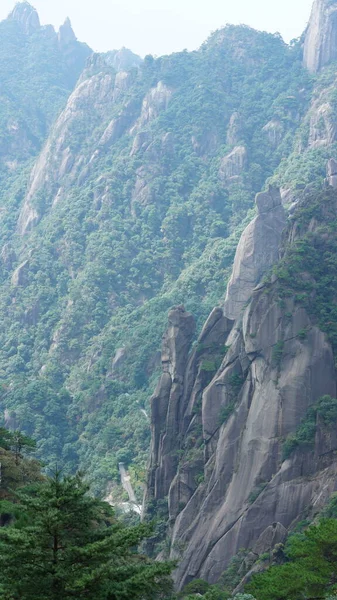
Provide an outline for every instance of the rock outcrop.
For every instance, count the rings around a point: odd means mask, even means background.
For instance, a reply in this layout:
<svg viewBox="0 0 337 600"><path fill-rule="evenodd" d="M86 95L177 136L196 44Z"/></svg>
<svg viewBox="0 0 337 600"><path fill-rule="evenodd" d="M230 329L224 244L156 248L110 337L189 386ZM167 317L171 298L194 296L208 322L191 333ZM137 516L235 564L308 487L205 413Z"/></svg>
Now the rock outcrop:
<svg viewBox="0 0 337 600"><path fill-rule="evenodd" d="M337 189L337 162L335 159L331 159L328 161L327 170L327 179L328 185L329 185L335 189Z"/></svg>
<svg viewBox="0 0 337 600"><path fill-rule="evenodd" d="M264 274L279 258L279 249L282 232L286 223L286 218L279 190L270 188L268 192L257 194L256 203L258 214L245 230L242 236L236 252L232 275L227 290L224 309L225 314L228 318L233 320L237 319L252 294L254 288Z"/></svg>
<svg viewBox="0 0 337 600"><path fill-rule="evenodd" d="M283 139L284 133L284 126L281 121L277 119L273 119L264 126L262 130L266 136L270 145L273 147L277 147Z"/></svg>
<svg viewBox="0 0 337 600"><path fill-rule="evenodd" d="M246 165L247 159L247 152L245 146L236 146L228 155L222 158L219 171L219 177L221 181L225 184L229 184L238 181L244 170Z"/></svg>
<svg viewBox="0 0 337 600"><path fill-rule="evenodd" d="M40 22L38 14L35 8L27 2L19 2L14 8L12 12L8 18L14 20L19 23L23 30L27 35L31 35L40 28Z"/></svg>
<svg viewBox="0 0 337 600"><path fill-rule="evenodd" d="M76 88L69 98L66 107L57 120L43 149L33 168L25 200L18 221L18 231L21 235L30 231L38 222L41 216L32 201L43 190L53 190L56 199L59 193L62 180L67 177L73 180L79 176L79 171L85 167L85 159L88 163L91 157L84 157L72 150L72 130L75 122L82 122L84 136L91 135L98 119L105 121L114 105L113 98L115 75L107 69L104 70L104 62L100 63L100 57L93 56L90 61L85 73L83 73ZM90 117L88 108L90 105Z"/></svg>
<svg viewBox="0 0 337 600"><path fill-rule="evenodd" d="M258 216L242 235L227 296L225 312L219 307L212 312L199 339L188 355L188 341L192 336L192 328L184 337L182 358L164 343L163 356L164 371L152 402L152 444L147 496L148 505L153 507L168 500L168 532L170 536L170 557L179 559L175 579L179 589L194 578L203 578L213 584L219 579L234 555L245 547L255 559L283 540L295 522L321 509L336 489L337 461L337 435L318 419L316 437L310 450L296 450L287 459L283 453L283 440L296 430L309 408L323 395L336 396L335 357L330 343L306 309L289 296L280 300L277 277L273 276L265 283L254 286L278 257L281 234L286 222L278 190L272 190L257 197ZM296 211L284 234L282 248L293 244L304 232L296 223ZM168 339L181 339L179 324L184 311L173 312L179 328L174 330L170 323ZM312 219L307 226L310 234L322 232L316 221ZM172 388L172 376L178 387ZM330 162L330 172L335 166Z"/></svg>
<svg viewBox="0 0 337 600"><path fill-rule="evenodd" d="M127 71L131 69L137 68L141 65L142 61L141 57L135 54L130 50L124 47L119 50L110 51L105 54L105 58L106 62L114 68L118 72L123 71Z"/></svg>
<svg viewBox="0 0 337 600"><path fill-rule="evenodd" d="M321 68L337 59L337 0L315 0L313 6L309 23L305 36L304 51L304 64L307 69L312 72L318 72Z"/></svg>
<svg viewBox="0 0 337 600"><path fill-rule="evenodd" d="M159 81L157 85L148 92L143 101L142 106L141 115L129 133L134 134L159 116L160 113L166 110L170 101L173 92L166 84L161 81Z"/></svg>
<svg viewBox="0 0 337 600"><path fill-rule="evenodd" d="M67 18L64 23L60 28L58 34L58 40L59 44L62 49L67 48L68 45L71 44L77 40L76 36L72 28L72 26L69 18Z"/></svg>

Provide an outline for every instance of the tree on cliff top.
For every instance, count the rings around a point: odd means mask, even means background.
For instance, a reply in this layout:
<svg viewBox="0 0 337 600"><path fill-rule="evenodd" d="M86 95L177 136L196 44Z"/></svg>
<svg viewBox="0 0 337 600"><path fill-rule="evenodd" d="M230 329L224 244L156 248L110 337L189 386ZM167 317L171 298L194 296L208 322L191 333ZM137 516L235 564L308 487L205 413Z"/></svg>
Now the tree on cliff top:
<svg viewBox="0 0 337 600"><path fill-rule="evenodd" d="M67 600L73 598L103 600L124 600L154 598L171 588L170 575L172 564L155 562L137 553L137 546L150 532L150 527L146 525L127 528L116 521L110 506L88 495L88 487L79 476L62 478L58 474L29 490L17 492L19 519L6 528L0 529L0 597L9 600L44 600L49 599Z"/></svg>

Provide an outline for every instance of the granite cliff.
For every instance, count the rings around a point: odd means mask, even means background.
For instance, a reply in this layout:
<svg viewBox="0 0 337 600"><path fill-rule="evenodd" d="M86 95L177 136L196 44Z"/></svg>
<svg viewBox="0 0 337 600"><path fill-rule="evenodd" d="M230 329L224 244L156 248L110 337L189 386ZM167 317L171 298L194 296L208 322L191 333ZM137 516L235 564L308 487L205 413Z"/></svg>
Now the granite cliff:
<svg viewBox="0 0 337 600"><path fill-rule="evenodd" d="M278 191L274 189L255 198L259 213L243 233L238 248L224 306L213 310L196 343L191 349L194 319L180 306L169 313L169 327L163 341L163 373L152 400L152 446L146 503L150 511L167 500L170 556L180 560L175 576L179 589L194 578L202 578L212 583L217 582L234 556L243 548L250 552L251 566L258 557L284 539L295 523L319 512L336 488L336 462L337 436L318 418L315 437L311 447L299 447L287 457L284 452L285 440L298 429L308 410L323 396L336 397L336 378L334 349L312 308L304 305L303 298L282 292L282 267L266 280L263 275L269 274L271 265L283 260L309 236L311 243L320 244L322 237L336 234L325 226L337 217L337 196L333 188L326 192L305 190L297 198L297 206L288 224ZM306 290L306 280L316 275L299 272L299 290ZM322 202L314 217L310 214L316 201ZM316 278L313 289L322 283ZM328 176L334 167L330 160Z"/></svg>
<svg viewBox="0 0 337 600"><path fill-rule="evenodd" d="M307 30L305 35L304 50L304 65L312 72L317 72L324 67L337 59L337 2L334 0L315 0L312 10Z"/></svg>

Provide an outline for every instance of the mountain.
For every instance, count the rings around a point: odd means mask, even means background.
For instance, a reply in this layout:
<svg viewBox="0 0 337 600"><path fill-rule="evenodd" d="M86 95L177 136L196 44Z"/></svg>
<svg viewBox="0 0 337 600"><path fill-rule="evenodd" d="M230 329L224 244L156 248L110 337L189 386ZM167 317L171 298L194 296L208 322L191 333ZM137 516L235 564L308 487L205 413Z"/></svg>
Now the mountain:
<svg viewBox="0 0 337 600"><path fill-rule="evenodd" d="M179 560L175 578L179 590L195 579L203 579L212 584L220 583L235 593L256 572L266 567L265 558L272 562L290 532L303 523L310 523L323 509L336 490L337 413L336 386L336 343L337 255L336 251L337 163L333 158L326 162L326 179L321 178L323 158L336 153L333 117L335 110L336 66L333 62L337 48L334 2L315 2L307 31L303 40L304 64L310 71L320 71L314 80L310 104L294 136L292 152L281 161L264 192L256 194L256 214L243 232L236 251L232 272L223 301L212 311L195 342L195 318L182 305L171 309L162 347L162 373L151 401L151 455L146 499L147 515L161 517L157 535L147 550ZM308 55L319 57L313 67Z"/></svg>
<svg viewBox="0 0 337 600"><path fill-rule="evenodd" d="M63 462L66 469L85 468L94 480L94 489L101 492L119 482L118 463L123 461L134 469L134 482L140 494L147 458L150 433L146 410L158 370L160 341L168 308L183 301L194 313L200 325L224 293L238 239L254 202L254 195L283 159L291 153L293 137L309 104L312 84L302 65L301 44L289 47L279 37L242 27L228 27L215 33L197 52L184 52L157 59L148 57L137 66L132 58L130 70L116 72L110 56L91 54L66 104L49 129L48 136L30 173L23 177L18 198L18 177L3 199L3 221L11 224L0 229L3 259L0 305L0 367L3 380L2 410L11 416L12 421L37 439L40 455L50 462Z"/></svg>
<svg viewBox="0 0 337 600"><path fill-rule="evenodd" d="M41 27L37 11L27 2L17 4L7 19L0 24L1 57L0 55L1 92L0 126L1 130L0 147L0 177L6 179L23 166L26 161L37 155L48 133L50 126L65 103L79 76L91 51L85 44L78 43L74 35L65 39L62 35L63 27L58 35L51 26Z"/></svg>
<svg viewBox="0 0 337 600"><path fill-rule="evenodd" d="M217 582L240 549L267 548L282 541L297 519L313 506L322 506L334 489L334 434L329 428L334 414L335 382L335 306L334 234L337 163L335 1L315 1L307 32L288 46L281 37L242 26L228 26L213 33L198 51L141 59L125 48L99 55L77 41L68 19L57 34L51 26L41 27L36 11L26 2L18 4L9 18L0 25L0 73L7 99L2 105L0 256L0 341L1 413L8 428L20 428L37 440L38 454L48 465L61 464L65 473L85 469L95 493L107 495L112 502L122 501L118 466L123 462L140 503L147 477L146 514L159 518L158 533L148 545L151 553L165 552L181 560L175 577L179 588L196 576ZM310 441L300 429L308 421ZM160 348L169 310L169 326ZM150 469L146 471L150 444Z"/></svg>

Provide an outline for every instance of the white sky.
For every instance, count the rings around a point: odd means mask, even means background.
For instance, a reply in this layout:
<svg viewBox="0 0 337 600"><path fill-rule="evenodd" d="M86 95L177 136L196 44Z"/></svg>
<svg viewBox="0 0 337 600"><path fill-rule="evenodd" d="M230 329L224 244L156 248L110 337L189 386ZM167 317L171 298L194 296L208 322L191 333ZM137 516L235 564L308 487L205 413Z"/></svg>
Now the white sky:
<svg viewBox="0 0 337 600"><path fill-rule="evenodd" d="M29 0L38 11L42 24L53 24L56 28L69 16L78 39L87 42L95 51L105 51L125 46L142 56L149 54L160 55L182 50L186 48L190 50L195 49L208 37L209 33L228 23L238 24L243 23L258 29L274 32L279 31L286 41L299 36L305 28L311 11L312 0ZM15 5L15 0L0 0L0 20L6 17Z"/></svg>

